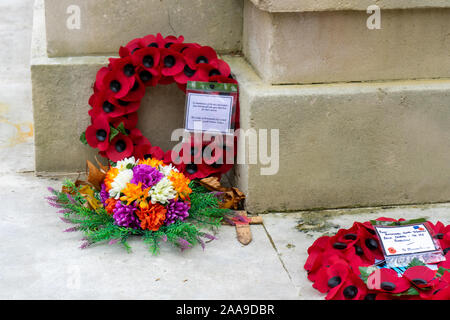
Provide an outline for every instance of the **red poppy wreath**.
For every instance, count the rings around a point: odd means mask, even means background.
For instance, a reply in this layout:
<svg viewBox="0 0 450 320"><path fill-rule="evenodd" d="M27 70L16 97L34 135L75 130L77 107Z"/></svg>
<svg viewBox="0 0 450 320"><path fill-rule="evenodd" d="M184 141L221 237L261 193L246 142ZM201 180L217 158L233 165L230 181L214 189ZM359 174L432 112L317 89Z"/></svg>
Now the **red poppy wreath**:
<svg viewBox="0 0 450 320"><path fill-rule="evenodd" d="M92 95L89 100L91 123L81 137L81 141L98 150L100 155L114 162L133 156L139 159L155 158L163 161L167 164L171 163L180 171L191 179L202 178L209 176L219 176L231 169L232 164L223 163L222 159L230 159L229 151L234 158L236 147L222 146L213 150L224 150L220 152L213 152L210 159L203 159L200 152L206 147L206 141L198 146L194 144L194 139L188 142L191 152L191 162L172 163L172 159L183 159L183 148L177 154L174 150L163 151L160 147L152 145L136 126L138 121L137 111L146 92L146 88L155 86L159 84L167 85L175 82L180 89L186 92L186 85L188 81L199 81L225 83L237 83L231 73L229 65L218 57L214 49L208 46L202 46L196 43L184 43L184 37L165 36L165 39L159 32L156 36L150 35L130 41L125 47L121 47L119 51L120 58L110 58L108 66L100 69L97 73ZM235 130L239 128L239 102L238 100L233 118Z"/></svg>
<svg viewBox="0 0 450 320"><path fill-rule="evenodd" d="M304 267L308 273L308 279L313 282L313 287L322 293L326 293L326 300L392 300L396 299L407 300L450 300L450 225L446 226L440 222L434 224L426 222L443 250L446 260L441 262L433 269L415 258L406 268L394 270L386 267L374 266L375 262L384 258L379 242L371 222L355 222L350 229L341 229L333 236L323 236L317 239L308 250L309 255ZM380 218L376 220L399 223L405 219Z"/></svg>

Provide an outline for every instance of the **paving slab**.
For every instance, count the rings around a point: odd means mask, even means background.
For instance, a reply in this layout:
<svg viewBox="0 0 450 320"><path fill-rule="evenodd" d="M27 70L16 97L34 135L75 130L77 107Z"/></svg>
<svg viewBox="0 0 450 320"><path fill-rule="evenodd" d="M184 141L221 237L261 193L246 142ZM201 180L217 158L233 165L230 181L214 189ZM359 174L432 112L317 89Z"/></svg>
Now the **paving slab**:
<svg viewBox="0 0 450 320"><path fill-rule="evenodd" d="M79 248L82 235L78 232L66 233L62 231L71 226L59 220L57 210L48 206L44 198L48 195L47 186L60 187L62 179L38 178L30 174L1 175L0 186L3 191L0 197L2 205L2 220L0 224L0 240L2 247L0 254L0 299L15 299L297 299L297 293L275 252L262 226L252 226L253 240L248 246L242 246L237 240L234 226L223 226L217 233L218 240L208 243L204 252L200 246L182 253L169 245L163 245L160 255L154 257L138 238L130 240L133 252L128 254L121 245L96 245L83 250Z"/></svg>

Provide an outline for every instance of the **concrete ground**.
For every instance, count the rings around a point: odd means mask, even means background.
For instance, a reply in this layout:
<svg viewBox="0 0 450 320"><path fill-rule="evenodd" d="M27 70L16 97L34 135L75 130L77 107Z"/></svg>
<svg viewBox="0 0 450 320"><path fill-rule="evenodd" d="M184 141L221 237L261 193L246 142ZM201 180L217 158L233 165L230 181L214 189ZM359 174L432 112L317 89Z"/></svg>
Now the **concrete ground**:
<svg viewBox="0 0 450 320"><path fill-rule="evenodd" d="M1 215L0 223L0 299L323 299L321 295L312 288L303 269L306 258L306 250L316 238L327 232L333 232L342 227L349 227L355 220L364 221L381 216L413 218L418 217L429 217L432 222L439 220L450 224L450 204L322 211L264 215L264 225L252 226L253 240L248 246L243 246L237 241L234 227L223 226L216 235L219 239L208 244L205 251L198 247L181 253L170 246L163 246L160 256L152 256L138 238L131 241L133 252L129 254L120 246L97 245L83 250L79 249L81 234L61 232L68 226L59 220L56 209L49 207L45 200L48 185L59 189L63 177L35 177L34 172L31 91L29 63L32 16L32 0L1 0L0 5L0 63L0 190Z"/></svg>

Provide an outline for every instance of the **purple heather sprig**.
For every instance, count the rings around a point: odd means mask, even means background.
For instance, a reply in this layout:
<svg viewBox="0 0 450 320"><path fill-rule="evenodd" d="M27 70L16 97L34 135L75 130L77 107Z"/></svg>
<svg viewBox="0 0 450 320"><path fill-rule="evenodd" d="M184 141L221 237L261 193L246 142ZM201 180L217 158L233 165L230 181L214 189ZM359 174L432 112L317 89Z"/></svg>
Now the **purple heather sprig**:
<svg viewBox="0 0 450 320"><path fill-rule="evenodd" d="M187 249L190 249L191 247L191 243L189 242L185 239L180 237L179 239L178 237L178 243L180 246L181 251L183 251Z"/></svg>

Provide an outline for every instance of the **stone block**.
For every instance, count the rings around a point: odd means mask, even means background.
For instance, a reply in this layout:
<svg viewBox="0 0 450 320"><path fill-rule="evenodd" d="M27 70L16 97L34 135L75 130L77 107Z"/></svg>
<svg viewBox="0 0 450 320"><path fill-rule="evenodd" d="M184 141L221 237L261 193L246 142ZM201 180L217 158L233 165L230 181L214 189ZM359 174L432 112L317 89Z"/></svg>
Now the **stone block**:
<svg viewBox="0 0 450 320"><path fill-rule="evenodd" d="M262 10L270 12L298 12L321 11L355 10L365 11L370 6L375 4L382 9L408 9L431 8L446 8L450 7L450 2L446 0L398 0L394 1L390 0L379 0L375 1L371 0L323 0L319 1L315 0L304 0L300 1L296 0L251 0L253 4Z"/></svg>
<svg viewBox="0 0 450 320"><path fill-rule="evenodd" d="M47 172L72 172L84 170L86 158L92 160L97 152L93 149L80 143L79 136L90 123L88 102L97 71L108 62L108 56L93 56L49 58L46 54L45 29L45 22L42 5L35 8L33 36L31 70L32 78L32 88L33 110L35 129L35 156L36 172L40 174ZM170 141L171 133L174 129L181 127L183 123L185 94L174 84L149 89L141 104L138 127L153 144L167 150L177 143Z"/></svg>
<svg viewBox="0 0 450 320"><path fill-rule="evenodd" d="M381 29L367 29L368 14L364 11L287 12L275 13L260 10L249 1L245 1L244 13L243 50L246 57L264 81L273 84L298 84L413 79L420 79L450 77L450 36L448 32L450 28L450 9L444 8L393 10L381 10Z"/></svg>
<svg viewBox="0 0 450 320"><path fill-rule="evenodd" d="M49 57L117 53L120 46L125 44L135 38L160 32L164 35L183 35L187 42L195 42L213 47L220 52L241 51L243 0L215 0L213 5L208 0L168 0L164 1L156 0L130 0L126 1L118 0L45 0L46 21L47 25L46 32L48 44L47 49ZM77 20L71 20L78 11L80 19L79 29L77 29ZM68 19L70 28L66 27ZM77 9L71 11L74 5Z"/></svg>
<svg viewBox="0 0 450 320"><path fill-rule="evenodd" d="M249 212L284 211L324 208L355 207L441 202L450 200L450 151L447 147L450 136L450 80L422 80L369 83L301 85L267 85L259 78L243 59L229 57L228 61L235 72L240 83L241 121L243 128L264 129L278 129L280 146L279 157L279 172L274 175L261 175L260 169L268 165L237 165L235 182L247 195L246 205ZM237 152L243 152L242 145Z"/></svg>

